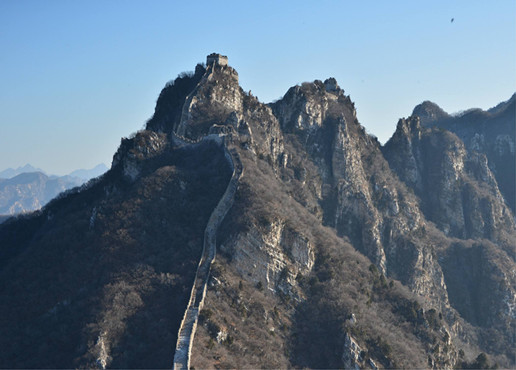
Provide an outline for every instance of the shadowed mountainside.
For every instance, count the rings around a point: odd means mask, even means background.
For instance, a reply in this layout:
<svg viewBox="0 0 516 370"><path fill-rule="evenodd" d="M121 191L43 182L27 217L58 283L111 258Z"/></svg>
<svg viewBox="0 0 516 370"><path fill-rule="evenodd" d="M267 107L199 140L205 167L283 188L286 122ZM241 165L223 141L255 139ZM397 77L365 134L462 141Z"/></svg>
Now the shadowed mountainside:
<svg viewBox="0 0 516 370"><path fill-rule="evenodd" d="M479 109L471 109L454 116L449 115L434 103L427 101L415 107L412 114L421 118L421 125L431 127L436 126L455 133L469 152L477 152L486 156L489 167L495 176L499 188L514 215L516 209L515 198L516 194L515 179L516 164L515 157L516 93L510 99L486 111Z"/></svg>
<svg viewBox="0 0 516 370"><path fill-rule="evenodd" d="M513 367L516 294L515 259L511 251L516 235L514 222L488 155L470 151L460 136L443 129L425 127L417 117L401 120L392 139L384 147L359 124L353 102L333 78L291 87L281 100L267 106L239 86L237 73L221 56L211 55L206 63L166 84L157 101L155 112L144 130L122 142L106 175L51 202L40 212L10 220L0 225L0 295L5 298L0 305L0 367L114 367L133 368L172 367L178 331L194 282L208 219L229 185L232 170L225 155L230 147L240 159L243 173L235 182L231 208L211 235L216 239L217 254L211 268L189 360L193 368L275 368L304 367L313 368L364 367L447 368L496 363L506 367ZM446 113L435 111L431 118L448 119ZM190 145L178 145L177 136ZM491 115L505 111L501 105Z"/></svg>

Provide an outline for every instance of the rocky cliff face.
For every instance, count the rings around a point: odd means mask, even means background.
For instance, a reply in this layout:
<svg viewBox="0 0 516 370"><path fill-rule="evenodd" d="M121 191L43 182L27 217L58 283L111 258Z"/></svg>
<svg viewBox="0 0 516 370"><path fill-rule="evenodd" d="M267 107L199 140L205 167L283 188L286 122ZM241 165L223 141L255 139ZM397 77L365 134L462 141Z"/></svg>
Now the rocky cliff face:
<svg viewBox="0 0 516 370"><path fill-rule="evenodd" d="M499 243L509 251L515 227L513 216L498 188L496 180L489 167L486 155L476 152L468 152L463 142L451 132L436 128L421 127L419 117L399 120L396 132L382 150L391 167L398 175L401 180L407 184L421 200L425 216L447 235L463 239L480 239L485 238Z"/></svg>
<svg viewBox="0 0 516 370"><path fill-rule="evenodd" d="M411 133L411 138L400 141L411 142L414 135L423 143L421 149L414 143L414 148L399 146L398 150L412 151L416 154L400 159L400 163L409 163L408 183L404 176L400 176L401 182L397 181L396 168L386 161L379 143L367 134L358 122L353 104L332 78L291 88L283 99L267 107L256 102L252 105L242 105L242 110L231 113L236 117L242 117L246 127L244 147L257 156L253 160L265 158L273 169L276 178L281 180L290 190L291 196L325 224L334 228L338 234L349 239L355 247L371 259L384 274L400 280L428 302L453 315L455 298L451 307L446 281L456 279L448 272L444 274L442 260L448 249L447 235L462 238L487 238L498 244L502 254L510 251L510 247L514 241L514 222L484 157L480 154L468 154L462 142L452 134L440 132L440 136L420 133ZM288 266L288 253L281 246L282 219L267 218L265 228L254 222L250 232L233 235L225 242L232 246L232 262L243 276L274 291L278 287L277 272ZM513 297L514 280L506 269L503 280L508 289L499 288L498 311L506 318L510 317L500 296ZM237 108L243 99L230 99L225 106L229 110ZM436 246L434 222L443 233L441 244ZM432 115L446 118L447 114L437 111ZM257 111L263 112L259 120L253 120ZM429 196L424 201L420 195L426 191ZM421 161L426 161L427 166L422 172ZM439 185L429 191L431 183ZM294 269L299 276L303 273Z"/></svg>
<svg viewBox="0 0 516 370"><path fill-rule="evenodd" d="M484 352L506 366L512 366L516 283L514 257L510 254L515 238L514 221L498 187L499 181L484 154L472 152L460 138L444 130L425 128L416 117L401 120L394 135L385 148L360 125L351 99L332 78L292 87L280 101L266 105L240 88L236 70L215 60L165 85L145 130L122 142L108 174L88 190L60 199L33 218L7 222L0 226L1 264L17 278L1 280L0 293L7 296L26 278L25 260L52 240L66 240L57 247L73 259L76 252L86 247L85 264L102 278L88 281L81 291L81 279L70 285L65 284L73 270L50 271L43 281L57 281L44 306L18 313L11 307L2 307L2 343L7 350L0 363L11 366L12 354L24 349L24 342L9 323L9 318L36 323L39 329L30 336L35 362L20 363L24 367L35 365L42 354L52 353L42 364L58 366L59 349L44 347L45 329L61 322L60 330L77 339L65 360L74 366L164 367L172 363L176 331L185 310L208 218L228 185L229 170L222 146L231 147L243 165L231 208L217 230L217 250L191 353L192 367L300 367L333 368L345 366L451 368ZM138 345L141 326L155 328L163 319L167 328L158 332L167 343L158 343L150 331ZM63 237L68 219L88 236L82 241ZM445 113L428 104L421 111L433 119L450 119ZM73 319L71 312L85 305L89 296L93 308ZM34 300L40 290L36 282L25 296ZM162 311L165 304L175 309L173 316ZM84 296L65 293L80 290Z"/></svg>
<svg viewBox="0 0 516 370"><path fill-rule="evenodd" d="M283 99L273 105L273 109L284 130L291 133L290 140L302 143L304 151L308 152L320 182L316 186L320 189L311 194L322 207L324 223L335 228L339 235L348 237L354 246L366 255L386 274L398 278L421 294L439 296L438 301L446 305L446 292L439 266L431 255L431 247L426 246L424 227L425 221L416 198L401 183L397 182L381 153L379 143L367 134L356 118L356 112L351 101L333 80L329 79L323 83L319 81L290 89ZM292 153L288 157L295 157L297 153Z"/></svg>
<svg viewBox="0 0 516 370"><path fill-rule="evenodd" d="M425 217L432 222L446 235L461 239L480 240L475 245L470 242L455 242L439 253L439 261L443 272L451 305L469 322L493 330L498 327L502 333L508 333L512 328L514 315L512 306L515 295L515 280L513 275L514 245L516 239L513 215L499 189L495 177L491 171L485 154L467 148L457 136L450 132L437 127L428 128L421 125L419 117L413 116L399 121L396 132L382 150L391 167L405 184L419 197ZM495 315L500 319L491 321ZM487 243L486 238L494 243Z"/></svg>
<svg viewBox="0 0 516 370"><path fill-rule="evenodd" d="M513 213L515 212L515 198L516 190L514 181L516 168L515 153L516 93L508 100L487 111L476 109L471 109L455 116L450 116L434 103L425 102L414 108L413 115L420 117L422 125L430 127L435 126L443 128L456 134L463 143L468 152L477 152L486 156L490 170L494 174L500 190Z"/></svg>

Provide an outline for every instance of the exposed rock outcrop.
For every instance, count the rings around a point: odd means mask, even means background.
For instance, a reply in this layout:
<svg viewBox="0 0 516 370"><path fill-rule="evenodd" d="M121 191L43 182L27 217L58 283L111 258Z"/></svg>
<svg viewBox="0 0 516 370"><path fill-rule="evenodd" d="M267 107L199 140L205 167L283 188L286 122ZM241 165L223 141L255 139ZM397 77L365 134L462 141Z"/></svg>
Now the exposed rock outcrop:
<svg viewBox="0 0 516 370"><path fill-rule="evenodd" d="M511 212L498 189L497 182L490 169L485 155L477 152L468 152L460 139L450 132L435 128L429 129L420 125L418 117L399 120L396 132L382 150L393 170L398 174L399 178L407 184L421 200L425 216L447 235L464 239L486 238L500 243L508 250L511 239L514 235L515 225Z"/></svg>
<svg viewBox="0 0 516 370"><path fill-rule="evenodd" d="M486 352L504 366L513 367L516 294L514 247L515 226L505 191L499 191L501 162L493 166L494 151L502 157L515 151L512 134L499 131L494 139L481 132L470 140L441 128L426 128L434 122L452 122L459 131L456 120L431 103L425 103L415 112L424 117L401 120L392 139L384 147L359 124L354 104L333 78L292 87L277 103L264 104L238 85L238 74L221 55L209 55L207 63L167 84L161 93L154 114L144 130L121 142L110 171L94 185L53 202L39 214L0 224L0 293L15 303L0 305L1 363L5 367L131 367L227 367L314 368L361 367L452 368L460 364L459 353L470 363L479 352ZM510 103L486 113L471 111L463 117L503 117ZM30 354L26 360L9 363L22 350ZM26 287L26 296L16 296L20 286ZM67 347L66 359L56 349ZM45 333L52 333L48 346Z"/></svg>
<svg viewBox="0 0 516 370"><path fill-rule="evenodd" d="M122 166L122 171L124 176L132 181L139 177L144 166L146 166L145 161L160 156L169 146L169 142L166 135L148 130L139 132L133 138L123 138L120 146L117 152L114 156L112 165L113 167Z"/></svg>
<svg viewBox="0 0 516 370"><path fill-rule="evenodd" d="M317 81L290 89L282 100L274 103L273 110L284 130L292 133L310 155L320 178L320 193L312 192L322 206L325 223L334 227L340 235L347 236L355 246L369 257L383 272L400 279L414 288L418 293L435 295L442 304L446 304L446 293L440 268L431 254L433 248L420 242L425 223L416 198L408 192L404 186L396 181L380 150L380 144L365 132L356 119L356 111L349 97L333 83L331 89L327 89L328 80L324 83ZM429 279L426 271L434 271Z"/></svg>
<svg viewBox="0 0 516 370"><path fill-rule="evenodd" d="M487 111L479 109L470 109L454 116L450 116L434 103L425 102L415 107L412 115L420 117L422 125L430 127L437 126L455 133L470 153L477 152L487 157L489 167L496 179L499 188L514 216L516 204L516 189L514 180L516 168L515 140L516 105L516 93L510 99Z"/></svg>
<svg viewBox="0 0 516 370"><path fill-rule="evenodd" d="M313 247L308 239L298 232L290 229L282 222L278 220L266 226L256 225L246 232L235 235L220 246L221 250L232 255L232 261L237 270L251 282L255 284L260 284L273 292L279 290L294 297L299 299L300 292L295 279L299 275L306 275L313 267L315 256Z"/></svg>

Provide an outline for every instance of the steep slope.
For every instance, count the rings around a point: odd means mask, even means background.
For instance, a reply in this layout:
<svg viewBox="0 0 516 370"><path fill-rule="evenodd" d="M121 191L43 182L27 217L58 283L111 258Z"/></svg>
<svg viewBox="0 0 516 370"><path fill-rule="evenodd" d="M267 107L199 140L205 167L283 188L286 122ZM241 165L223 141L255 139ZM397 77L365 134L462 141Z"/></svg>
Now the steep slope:
<svg viewBox="0 0 516 370"><path fill-rule="evenodd" d="M498 188L496 179L489 168L486 156L474 151L468 153L462 141L451 132L436 128L429 129L421 126L418 117L399 120L396 132L386 144L383 151L391 167L422 201L422 207L426 217L437 225L445 234L460 238L474 239L485 238L501 244L509 252L513 245L509 235L514 233L515 226L513 217Z"/></svg>
<svg viewBox="0 0 516 370"><path fill-rule="evenodd" d="M348 237L355 247L372 259L382 271L408 285L412 291L424 297L428 308L434 306L446 312L451 324L460 327L455 310L449 306L444 274L435 253L444 253L451 242L426 222L418 204L418 200L395 176L382 156L379 144L367 135L357 122L352 104L333 79L292 88L281 101L268 108L238 88L236 72L229 67L214 65L185 100L182 119L171 125L177 132L193 139L211 132L227 132L238 138L247 175L258 165L270 169L268 177L262 172L247 183L245 175L242 180L253 196L241 196L236 199L264 198L267 190L253 191L262 182L270 188L275 181L282 181L285 190L274 190L273 194L285 192L316 217L336 229L339 235ZM225 295L218 291L211 305L220 308L214 312L210 309L204 326L205 348L198 347L198 366L207 366L210 362L202 353L208 348L217 364L224 358L226 364L237 363L241 366L257 366L259 354L253 353L247 358L239 351L254 346L250 338L237 338L244 342L235 347L227 325L240 315L237 307L228 308L222 301L242 302L238 290L246 284L293 297L304 296L294 279L310 272L296 263L295 256L310 256L307 247L315 242L305 235L290 230L284 224L296 224L300 221L291 222L284 211L269 212L264 209L277 209L271 202L251 207L236 202L235 207L242 207L238 219L247 226L236 232L233 225L229 228L230 236L221 235L221 247L231 258L220 268L231 277L219 276ZM264 349L270 359L266 366L286 366L284 342ZM287 252L295 247L291 244L282 245L280 241L290 238L284 235L297 235L293 242L296 247L305 246L293 255ZM255 320L250 320L250 330L267 338L267 330L259 329ZM230 336L229 349L216 346L213 342L223 343ZM277 201L283 210L295 208L289 203ZM237 292L227 281L239 280ZM343 347L345 338L343 334L337 341ZM441 245L435 245L436 237L441 239ZM217 107L212 113L207 105ZM325 365L338 363L335 359ZM454 361L451 352L448 361ZM260 302L268 301L260 296ZM232 326L233 336L237 329ZM203 117L199 122L194 117ZM510 287L515 284L509 279Z"/></svg>
<svg viewBox="0 0 516 370"><path fill-rule="evenodd" d="M475 151L467 151L463 142L453 133L436 127L428 128L421 126L419 116L399 120L396 132L382 149L391 167L399 177L420 199L424 215L447 235L468 241L461 242L456 240L441 252L439 257L451 303L467 321L482 328L485 345L492 347L495 343L489 343L488 337L494 334L508 346L512 343L511 334L514 330L515 277L514 272L516 229L513 216L498 188L496 180L489 167L485 155Z"/></svg>
<svg viewBox="0 0 516 370"><path fill-rule="evenodd" d="M425 310L415 296L395 282L385 278L371 262L330 229L322 227L319 219L288 195L288 188L276 178L266 160L254 159L251 152L241 153L245 171L233 206L220 232L219 248L220 252L206 298L192 353L194 367L262 367L271 368L300 367L331 368L343 366L346 332L360 343L368 357L381 366L426 367L429 354L437 343L446 344L443 338L448 325L438 319L439 309ZM442 365L453 363L454 351L451 346L448 354L432 354L432 360ZM353 313L358 321L354 323L349 320ZM427 327L434 317L439 321ZM423 336L426 340L419 340L416 336Z"/></svg>
<svg viewBox="0 0 516 370"><path fill-rule="evenodd" d="M216 256L216 235L222 221L233 204L234 198L242 171L242 166L237 152L233 149L229 151L225 148L226 152L226 156L230 161L233 173L225 191L209 218L204 234L203 252L197 269L196 274L187 308L179 329L178 338L174 358L174 369L189 369L191 353L194 338L198 321L199 313L203 306L208 282L210 275L211 267Z"/></svg>
<svg viewBox="0 0 516 370"><path fill-rule="evenodd" d="M212 143L200 143L196 150L173 148L165 136L150 132L143 132L131 139L124 139L114 159L113 168L102 178L80 191L69 193L52 202L38 214L20 217L2 224L0 230L1 296L5 298L0 305L1 346L0 366L25 368L113 367L165 368L171 366L178 327L188 300L188 295L202 247L202 234L209 216L226 187L230 173L224 154L219 145Z"/></svg>
<svg viewBox="0 0 516 370"><path fill-rule="evenodd" d="M283 211L300 205L290 197L295 196L309 209L298 212L309 218L311 212L321 221L324 211L317 196L321 183L319 169L312 163L313 181L309 187L293 194L297 187L295 171L288 162L307 148L284 149L286 141L281 122L269 107L259 102L252 96L244 93L238 85L238 75L230 66L215 64L208 65L205 73L185 99L181 116L173 115L175 104L170 104L170 113L162 112L169 119L162 122L160 127L167 127L192 141L214 133L224 134L240 153L245 172L236 195L235 205L219 235L222 255L217 264L213 286L221 285L222 291L213 296L208 292L204 306L206 311L200 313L202 326L198 326L192 353L194 366L213 366L212 360L234 366L256 366L281 367L303 364L311 366L340 366L342 352L334 353L320 364L321 359L308 358L303 361L295 356L289 356L288 351L293 344L289 332L293 327L292 319L298 303L305 300L309 284L302 287L297 281L310 274L314 263L316 251L314 245L323 244L323 238L312 238L295 226L301 221L290 216ZM276 315L285 319L284 333L259 353L242 353L243 348L258 348L270 334L255 317L243 325L256 335L239 336L240 328L231 324L247 309L240 304L241 298L234 291L249 289L248 293L265 291L254 304L263 307L264 314L276 305ZM335 116L340 113L349 115L350 100L341 93L334 81L328 80L325 94L337 102L332 108L335 112L316 137L332 140L331 128L338 127ZM358 331L361 340L369 340L372 351L377 353L384 366L388 366L394 358L409 367L408 357L399 346L392 358L382 353L382 341L372 333L378 330L364 324L369 330ZM343 348L345 337L344 329L332 344L332 348ZM453 351L448 356L435 355L436 363L453 362ZM425 363L427 355L416 356L419 366ZM374 278L367 276L362 284L373 284ZM295 304L285 305L282 301L294 299ZM289 144L293 147L299 143L293 138ZM391 309L397 316L402 316L402 311ZM237 305L228 307L226 303L237 301ZM327 148L329 143L321 141L323 148ZM152 118L147 127L156 125ZM257 190L263 183L268 189ZM420 353L430 350L423 345ZM363 133L363 129L357 127L356 132ZM367 271L368 262L361 267ZM410 347L408 338L404 348ZM422 286L431 285L435 283L431 278L430 283ZM362 291L365 303L367 293ZM440 305L438 298L432 302ZM273 202L278 196L282 201ZM329 343L321 342L321 348ZM380 301L387 299L382 295ZM305 164L310 167L310 160Z"/></svg>
<svg viewBox="0 0 516 370"><path fill-rule="evenodd" d="M485 155L488 160L489 167L495 177L501 192L514 215L516 209L515 198L516 194L515 179L516 163L515 159L516 93L508 100L487 111L476 109L470 109L456 116L451 116L446 113L434 103L425 102L415 107L412 115L420 117L422 126L438 126L454 133L461 139L469 152L475 151Z"/></svg>
<svg viewBox="0 0 516 370"><path fill-rule="evenodd" d="M317 172L309 177L320 176L319 193L312 193L321 205L324 223L336 229L338 235L348 237L353 245L373 261L383 273L396 278L412 287L417 293L434 297L435 301L446 306L447 301L445 288L442 284L440 268L432 256L428 234L425 230L426 224L416 199L393 175L381 152L379 143L367 134L356 118L356 113L353 103L336 84L334 80L327 80L324 84L319 81L292 89L273 107L285 131L289 132L289 140L308 154ZM295 151L290 157L297 157Z"/></svg>
<svg viewBox="0 0 516 370"><path fill-rule="evenodd" d="M238 85L238 75L223 56L213 54L192 73L182 74L164 87L145 130L122 142L109 172L99 179L50 203L39 213L0 224L0 297L15 297L0 304L1 367L118 367L275 368L308 367L313 368L364 367L449 368L475 362L514 366L515 262L506 252L514 239L514 224L483 156L466 154L462 142L450 133L435 134L405 123L389 148L383 148L358 122L353 103L333 78L293 87L276 103L265 105ZM462 197L463 221L453 219L458 211L452 205L423 200L424 191L415 186L432 180L443 184L437 194ZM424 136L429 144L414 145L418 153L435 150L439 161L421 162L408 143L416 142L415 137ZM463 214L472 200L479 205L468 222ZM236 177L235 158L242 168ZM461 180L448 187L451 177ZM411 164L405 175L403 162ZM15 354L28 353L22 360Z"/></svg>

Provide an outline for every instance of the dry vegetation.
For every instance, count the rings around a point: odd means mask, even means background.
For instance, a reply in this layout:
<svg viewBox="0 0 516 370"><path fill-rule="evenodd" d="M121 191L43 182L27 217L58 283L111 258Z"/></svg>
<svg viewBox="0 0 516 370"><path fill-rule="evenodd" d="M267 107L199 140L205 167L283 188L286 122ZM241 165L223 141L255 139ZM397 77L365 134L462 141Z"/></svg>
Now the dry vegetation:
<svg viewBox="0 0 516 370"><path fill-rule="evenodd" d="M0 227L0 243L2 247L0 295L7 298L0 303L0 367L43 368L92 367L100 353L99 338L103 340L109 356L109 366L118 367L166 368L171 366L179 323L183 315L202 246L202 235L208 218L229 181L230 171L221 148L209 143L195 151L173 151L146 164L146 174L133 183L127 182L116 167L101 181L86 191L68 196L51 203L44 211L31 217L22 217L19 222L7 222Z"/></svg>
<svg viewBox="0 0 516 370"><path fill-rule="evenodd" d="M437 229L442 213L435 206L436 191L429 199L399 180L382 154L379 142L358 123L352 101L340 90L328 100L325 83L318 81L291 88L283 99L266 107L237 85L234 69L215 67L213 76L199 85L206 68L198 64L194 73L181 75L162 90L153 116L147 123L147 129L122 142L113 169L100 180L51 202L43 211L0 224L0 296L6 298L0 304L0 367L87 368L98 366L99 354L114 368L170 368L178 330L185 309L201 250L206 222L229 182L231 172L221 148L212 141L188 148L172 148L167 134L177 129L187 95L195 90L197 98L185 135L195 139L206 134L212 125L230 121L234 140L241 140L239 152L245 170L233 205L218 231L218 251L194 342L192 365L197 368L341 368L346 333L352 335L363 349L362 358L388 368L465 367L487 368L492 361L476 347L476 343L497 354L501 364L511 363L514 356L514 322L501 322L491 315L492 302L503 302L504 271L511 271L513 239L491 227L479 236L499 240L505 251L486 240L472 241L448 238ZM311 270L300 270L292 280L289 268L277 269L278 282L257 281L238 270L236 237L254 231L258 238L280 223L285 229L283 241L274 246L277 258L292 259L294 235L314 248L315 262ZM417 297L406 288L415 275L414 267L423 250L442 268L452 308L444 300ZM462 196L474 208L489 208L496 195L488 186L480 186L473 175L464 177ZM369 259L376 251L365 236L376 222L389 266L387 277ZM455 146L459 139L440 128L427 140L443 157L447 145ZM425 160L433 177L425 179L428 190L439 177L440 166L430 152ZM392 233L396 225L406 226L413 215L433 221ZM243 109L239 123L227 118L241 97ZM133 181L124 176L122 167L129 162L140 175ZM311 114L321 114L321 127L307 121L301 130L296 126ZM455 323L458 334L455 342L450 341L450 325ZM346 193L346 182L361 188ZM390 214L391 202L401 209ZM255 269L254 261L250 256L246 262ZM304 112L308 101L311 113Z"/></svg>
<svg viewBox="0 0 516 370"><path fill-rule="evenodd" d="M235 233L244 232L252 227L263 227L278 218L300 231L316 246L316 264L310 275L298 275L297 282L302 289L305 298L298 301L285 294L272 293L248 282L233 269L231 262L231 250L218 257L216 272L208 293L200 327L197 331L192 365L197 368L214 367L264 368L289 367L336 368L343 365L341 361L345 332L351 333L367 351L369 356L384 366L425 367L428 354L433 352L436 345L443 342L442 323L437 310L424 311L418 300L400 284L381 275L373 264L331 229L320 226L320 220L289 196L284 184L279 182L266 161L249 162L252 158L242 153L243 161L246 171L238 191L235 203L219 232L219 245ZM230 340L216 341L220 331L229 333ZM352 326L348 320L352 312L356 315L358 322Z"/></svg>

